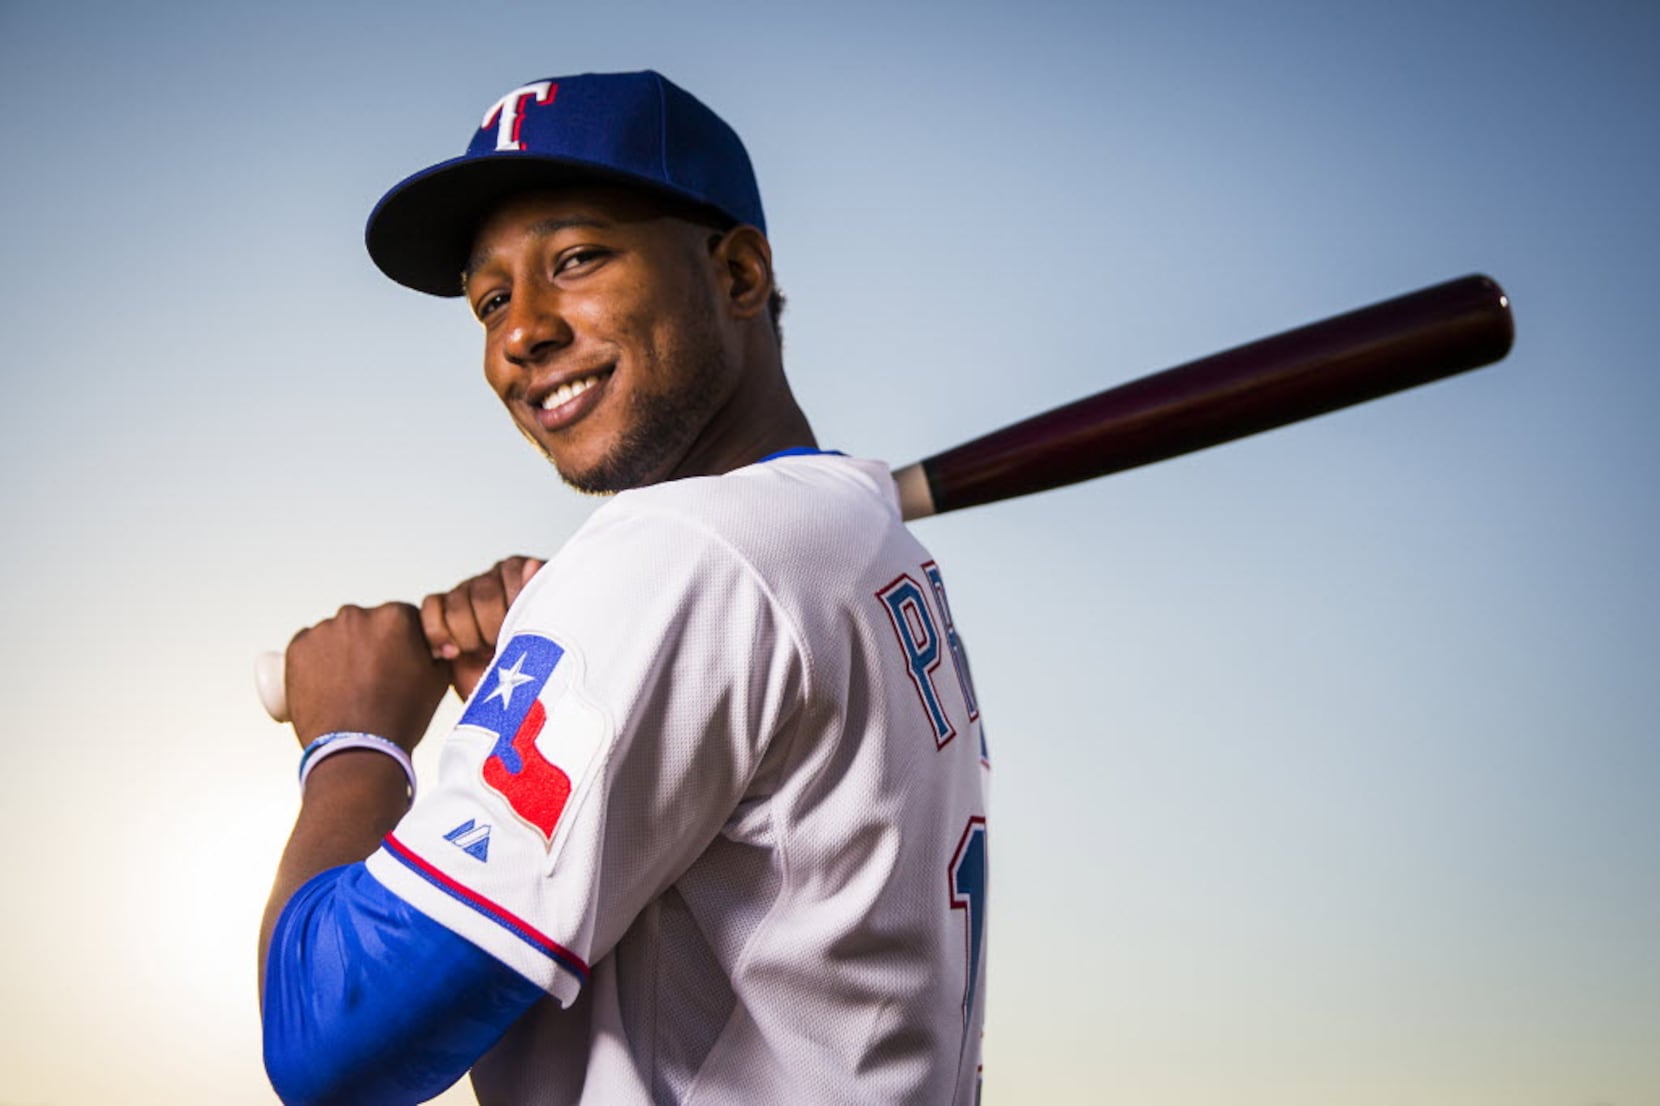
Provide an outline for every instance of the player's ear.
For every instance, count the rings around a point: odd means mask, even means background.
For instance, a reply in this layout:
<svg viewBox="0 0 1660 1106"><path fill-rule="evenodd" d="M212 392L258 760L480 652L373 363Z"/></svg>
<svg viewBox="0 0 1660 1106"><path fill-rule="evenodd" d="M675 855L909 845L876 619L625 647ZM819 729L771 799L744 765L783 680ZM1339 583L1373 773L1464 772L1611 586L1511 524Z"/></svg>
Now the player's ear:
<svg viewBox="0 0 1660 1106"><path fill-rule="evenodd" d="M717 268L717 277L722 292L736 318L749 319L766 314L774 285L770 245L763 233L753 226L739 225L710 240L710 255Z"/></svg>

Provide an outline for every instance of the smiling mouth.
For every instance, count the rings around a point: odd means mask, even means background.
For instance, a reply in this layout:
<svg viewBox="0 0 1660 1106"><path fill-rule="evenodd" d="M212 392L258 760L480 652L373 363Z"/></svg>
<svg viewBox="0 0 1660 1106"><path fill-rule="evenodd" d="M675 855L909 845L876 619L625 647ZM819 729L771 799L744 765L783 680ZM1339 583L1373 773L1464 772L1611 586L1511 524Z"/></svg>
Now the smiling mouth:
<svg viewBox="0 0 1660 1106"><path fill-rule="evenodd" d="M598 383L606 373L600 373L564 383L544 397L539 406L544 411L551 411L571 401Z"/></svg>

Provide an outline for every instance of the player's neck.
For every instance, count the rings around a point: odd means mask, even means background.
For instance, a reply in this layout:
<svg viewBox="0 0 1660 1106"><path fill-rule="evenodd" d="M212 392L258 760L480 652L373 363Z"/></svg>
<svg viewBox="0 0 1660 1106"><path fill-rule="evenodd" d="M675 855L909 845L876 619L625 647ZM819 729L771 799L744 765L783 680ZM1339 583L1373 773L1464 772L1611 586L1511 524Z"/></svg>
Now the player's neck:
<svg viewBox="0 0 1660 1106"><path fill-rule="evenodd" d="M766 420L750 420L728 425L697 444L675 472L676 477L699 475L720 475L748 465L772 454L801 447L817 448L818 442L805 416L793 402L785 409L776 411Z"/></svg>
<svg viewBox="0 0 1660 1106"><path fill-rule="evenodd" d="M713 420L674 471L671 478L699 475L720 475L745 466L777 452L802 447L815 448L819 445L809 422L796 401L781 370L775 367L746 381Z"/></svg>

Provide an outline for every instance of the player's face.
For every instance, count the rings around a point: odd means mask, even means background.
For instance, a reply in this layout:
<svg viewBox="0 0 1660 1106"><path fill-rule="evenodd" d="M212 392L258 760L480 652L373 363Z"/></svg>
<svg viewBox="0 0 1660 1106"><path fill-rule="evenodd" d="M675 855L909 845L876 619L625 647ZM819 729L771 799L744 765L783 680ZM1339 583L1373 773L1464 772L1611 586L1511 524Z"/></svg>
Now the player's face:
<svg viewBox="0 0 1660 1106"><path fill-rule="evenodd" d="M468 301L485 330L485 375L525 436L551 459L566 482L586 492L614 492L683 475L720 470L710 453L738 383L723 321L711 246L719 232L663 214L649 199L605 189L575 189L518 198L496 211L477 234L465 288Z"/></svg>

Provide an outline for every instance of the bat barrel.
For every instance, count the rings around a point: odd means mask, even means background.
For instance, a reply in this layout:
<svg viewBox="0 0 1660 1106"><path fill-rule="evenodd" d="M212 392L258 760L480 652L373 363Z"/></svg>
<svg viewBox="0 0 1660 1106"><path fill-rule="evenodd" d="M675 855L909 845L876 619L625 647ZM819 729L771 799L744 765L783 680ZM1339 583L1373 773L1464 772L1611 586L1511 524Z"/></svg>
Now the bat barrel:
<svg viewBox="0 0 1660 1106"><path fill-rule="evenodd" d="M1472 274L1200 359L1105 391L990 434L921 461L938 513L1054 488L1159 461L1373 399L1497 361L1509 351L1515 334L1507 296L1492 278Z"/></svg>

